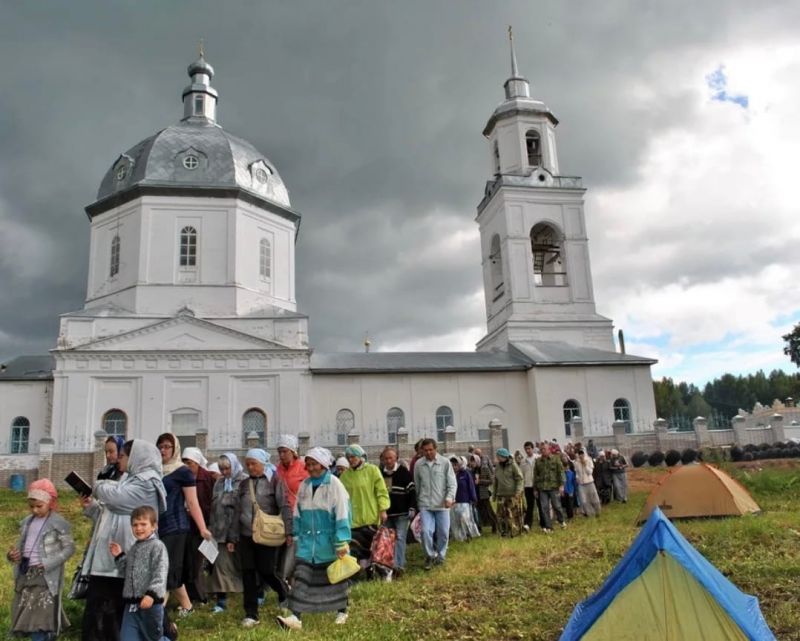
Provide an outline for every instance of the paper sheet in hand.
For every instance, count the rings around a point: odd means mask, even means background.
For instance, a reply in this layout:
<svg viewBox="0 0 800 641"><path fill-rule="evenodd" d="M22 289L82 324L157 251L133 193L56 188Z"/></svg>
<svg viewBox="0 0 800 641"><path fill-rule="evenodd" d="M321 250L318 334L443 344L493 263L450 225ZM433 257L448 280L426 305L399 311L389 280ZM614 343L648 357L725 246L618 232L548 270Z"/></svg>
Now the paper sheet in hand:
<svg viewBox="0 0 800 641"><path fill-rule="evenodd" d="M199 552L211 563L213 564L218 556L219 552L217 542L213 540L208 540L204 539L198 548Z"/></svg>

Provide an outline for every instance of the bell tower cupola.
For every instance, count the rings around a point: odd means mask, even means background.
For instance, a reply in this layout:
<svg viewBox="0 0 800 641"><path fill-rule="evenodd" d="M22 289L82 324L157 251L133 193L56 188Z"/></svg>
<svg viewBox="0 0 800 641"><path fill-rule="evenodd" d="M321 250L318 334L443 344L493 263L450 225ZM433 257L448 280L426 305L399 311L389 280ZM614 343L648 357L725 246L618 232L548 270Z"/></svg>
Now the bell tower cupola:
<svg viewBox="0 0 800 641"><path fill-rule="evenodd" d="M560 175L555 132L558 120L542 101L531 97L530 82L519 72L512 30L508 29L512 75L504 83L505 100L492 112L483 132L489 144L491 163L490 174L476 219L480 227L487 319L487 336L478 343L479 350L507 349L511 342L554 341L604 349L613 349L612 322L596 313L583 205L584 190L579 177Z"/></svg>
<svg viewBox="0 0 800 641"><path fill-rule="evenodd" d="M209 84L214 75L214 68L205 60L203 44L201 39L199 54L199 58L188 67L188 74L192 81L183 91L184 116L182 120L186 121L192 119L200 121L204 120L211 124L216 124L216 112L218 92Z"/></svg>

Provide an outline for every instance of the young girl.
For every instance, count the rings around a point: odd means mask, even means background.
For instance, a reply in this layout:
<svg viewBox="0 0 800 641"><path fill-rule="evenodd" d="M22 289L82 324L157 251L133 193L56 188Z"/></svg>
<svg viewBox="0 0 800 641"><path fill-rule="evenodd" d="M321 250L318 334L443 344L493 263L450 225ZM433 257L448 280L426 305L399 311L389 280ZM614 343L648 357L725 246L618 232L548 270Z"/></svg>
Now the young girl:
<svg viewBox="0 0 800 641"><path fill-rule="evenodd" d="M29 486L27 498L31 514L21 522L21 536L16 546L8 551L7 558L14 564L15 592L12 608L12 631L19 635L29 635L35 641L48 641L70 624L63 611L61 596L64 579L64 563L76 551L69 524L57 511L57 491L49 479L38 479Z"/></svg>

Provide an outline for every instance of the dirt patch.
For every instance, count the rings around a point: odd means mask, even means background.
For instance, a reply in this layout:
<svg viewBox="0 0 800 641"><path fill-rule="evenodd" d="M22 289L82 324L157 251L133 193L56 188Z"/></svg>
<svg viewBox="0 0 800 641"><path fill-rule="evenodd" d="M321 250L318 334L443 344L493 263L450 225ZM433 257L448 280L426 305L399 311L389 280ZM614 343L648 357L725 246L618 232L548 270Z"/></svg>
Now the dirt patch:
<svg viewBox="0 0 800 641"><path fill-rule="evenodd" d="M766 460L746 461L731 463L735 468L751 471L759 471L763 469L779 469L783 470L796 469L800 469L800 459L764 459Z"/></svg>
<svg viewBox="0 0 800 641"><path fill-rule="evenodd" d="M649 492L668 471L671 468L663 467L654 468L648 467L637 468L629 469L627 474L628 478L628 484L630 491L635 492L642 491Z"/></svg>

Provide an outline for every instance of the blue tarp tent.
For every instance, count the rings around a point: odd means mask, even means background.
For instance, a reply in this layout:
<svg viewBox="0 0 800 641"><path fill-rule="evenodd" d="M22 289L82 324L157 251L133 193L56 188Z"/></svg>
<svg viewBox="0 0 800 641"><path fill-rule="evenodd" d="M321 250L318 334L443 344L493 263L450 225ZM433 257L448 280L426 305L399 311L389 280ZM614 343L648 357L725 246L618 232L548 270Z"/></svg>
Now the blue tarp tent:
<svg viewBox="0 0 800 641"><path fill-rule="evenodd" d="M719 641L731 639L755 641L775 641L774 637L762 615L756 598L743 593L730 582L687 541L659 509L655 508L635 541L598 591L576 606L559 641L621 640L628 639L660 641L664 640Z"/></svg>

